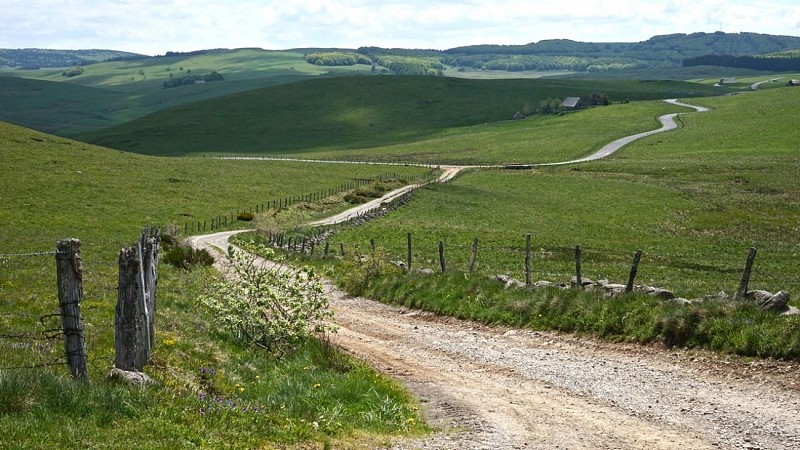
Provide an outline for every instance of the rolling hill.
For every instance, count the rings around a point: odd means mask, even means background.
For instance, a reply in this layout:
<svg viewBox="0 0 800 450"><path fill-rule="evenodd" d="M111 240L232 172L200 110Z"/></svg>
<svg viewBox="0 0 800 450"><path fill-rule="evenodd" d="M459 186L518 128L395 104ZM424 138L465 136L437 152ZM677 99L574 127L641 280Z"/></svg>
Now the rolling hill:
<svg viewBox="0 0 800 450"><path fill-rule="evenodd" d="M588 96L594 92L606 93L614 101L715 95L726 91L709 86L682 82L609 81L586 82L570 80L476 80L430 77L392 77L373 76L323 78L251 91L165 110L118 126L77 136L80 140L137 153L171 155L197 153L249 153L276 154L327 149L354 149L414 141L440 132L444 129L508 120L518 111L528 113L537 107L542 100L570 96Z"/></svg>

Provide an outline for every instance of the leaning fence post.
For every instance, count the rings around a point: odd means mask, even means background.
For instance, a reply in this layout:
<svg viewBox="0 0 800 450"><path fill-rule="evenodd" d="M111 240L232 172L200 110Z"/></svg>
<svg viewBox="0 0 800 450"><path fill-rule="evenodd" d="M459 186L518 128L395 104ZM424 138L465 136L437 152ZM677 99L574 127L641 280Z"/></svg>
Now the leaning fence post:
<svg viewBox="0 0 800 450"><path fill-rule="evenodd" d="M582 287L582 249L580 245L575 246L575 256L576 278L576 283L578 287Z"/></svg>
<svg viewBox="0 0 800 450"><path fill-rule="evenodd" d="M444 242L440 240L439 245L439 255L441 268L441 272L443 275L446 271L446 263L444 249Z"/></svg>
<svg viewBox="0 0 800 450"><path fill-rule="evenodd" d="M734 297L735 300L741 300L745 299L748 289L752 268L757 252L756 248L750 247L748 257L746 261L746 265L744 270L742 276L738 290Z"/></svg>
<svg viewBox="0 0 800 450"><path fill-rule="evenodd" d="M476 261L477 252L478 248L478 242L479 244L478 238L474 238L473 244L472 244L470 261L469 266L469 273L473 272Z"/></svg>
<svg viewBox="0 0 800 450"><path fill-rule="evenodd" d="M526 282L526 286L531 286L532 282L531 271L531 234L526 234L526 255L525 260Z"/></svg>
<svg viewBox="0 0 800 450"><path fill-rule="evenodd" d="M630 273L628 281L625 288L625 292L632 292L634 285L634 281L637 275L638 267L642 254L642 250L637 250L636 254L635 254Z"/></svg>
<svg viewBox="0 0 800 450"><path fill-rule="evenodd" d="M58 294L61 321L65 342L65 348L67 363L73 378L83 381L88 381L88 374L87 370L84 331L80 310L80 302L83 296L82 275L82 266L80 254L80 241L76 239L58 240L56 257Z"/></svg>

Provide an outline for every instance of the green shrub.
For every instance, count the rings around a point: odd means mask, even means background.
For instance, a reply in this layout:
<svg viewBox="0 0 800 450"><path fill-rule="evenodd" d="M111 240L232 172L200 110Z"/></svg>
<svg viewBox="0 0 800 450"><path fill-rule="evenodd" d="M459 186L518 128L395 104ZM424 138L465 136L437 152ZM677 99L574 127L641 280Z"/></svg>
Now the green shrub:
<svg viewBox="0 0 800 450"><path fill-rule="evenodd" d="M190 270L197 266L212 266L215 261L212 255L206 249L196 249L184 244L180 244L173 247L166 252L163 257L163 261L178 268L186 270Z"/></svg>
<svg viewBox="0 0 800 450"><path fill-rule="evenodd" d="M251 221L255 218L254 214L247 212L241 212L237 214L237 220L242 221Z"/></svg>

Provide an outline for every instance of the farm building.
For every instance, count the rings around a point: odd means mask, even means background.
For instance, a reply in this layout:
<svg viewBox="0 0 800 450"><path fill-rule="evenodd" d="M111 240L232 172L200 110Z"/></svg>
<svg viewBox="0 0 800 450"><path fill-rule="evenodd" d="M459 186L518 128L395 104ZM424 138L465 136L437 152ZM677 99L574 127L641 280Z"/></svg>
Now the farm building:
<svg viewBox="0 0 800 450"><path fill-rule="evenodd" d="M580 97L567 97L563 100L562 105L565 110L573 110L578 109L583 106Z"/></svg>
<svg viewBox="0 0 800 450"><path fill-rule="evenodd" d="M787 84L787 86L800 86L800 80L796 79L791 79Z"/></svg>
<svg viewBox="0 0 800 450"><path fill-rule="evenodd" d="M737 83L737 79L735 78L722 78L721 80L720 78L719 84L733 84Z"/></svg>

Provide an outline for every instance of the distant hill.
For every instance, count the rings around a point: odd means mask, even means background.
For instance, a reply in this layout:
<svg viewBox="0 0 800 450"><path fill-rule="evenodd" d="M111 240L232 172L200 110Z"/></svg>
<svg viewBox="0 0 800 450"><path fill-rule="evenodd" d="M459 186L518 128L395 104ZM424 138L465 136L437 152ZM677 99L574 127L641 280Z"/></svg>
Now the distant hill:
<svg viewBox="0 0 800 450"><path fill-rule="evenodd" d="M565 56L599 58L629 58L635 60L662 62L678 65L683 59L711 54L716 55L751 56L800 49L800 37L771 35L754 33L729 33L719 32L709 33L699 32L690 34L683 33L655 36L645 41L634 43L598 43L580 42L562 39L556 40L548 40L522 45L482 45L458 47L443 51L449 55L526 55Z"/></svg>
<svg viewBox="0 0 800 450"><path fill-rule="evenodd" d="M0 49L0 67L8 67L26 70L34 70L42 68L59 68L79 66L105 61L114 60L147 58L147 55L111 50L62 50L27 48L25 49Z"/></svg>

